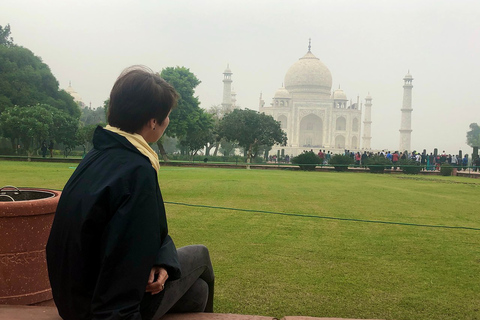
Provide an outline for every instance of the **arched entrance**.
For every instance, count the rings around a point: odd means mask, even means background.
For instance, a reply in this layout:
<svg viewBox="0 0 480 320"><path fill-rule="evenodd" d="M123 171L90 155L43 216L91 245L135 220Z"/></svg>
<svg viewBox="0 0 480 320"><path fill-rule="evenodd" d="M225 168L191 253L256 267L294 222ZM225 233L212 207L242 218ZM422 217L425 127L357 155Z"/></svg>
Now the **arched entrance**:
<svg viewBox="0 0 480 320"><path fill-rule="evenodd" d="M346 129L346 119L344 117L340 117L336 119L336 130L339 131L345 131Z"/></svg>
<svg viewBox="0 0 480 320"><path fill-rule="evenodd" d="M323 123L321 118L313 114L310 114L304 117L303 117L300 123L299 134L299 145L305 147L319 147L323 146Z"/></svg>
<svg viewBox="0 0 480 320"><path fill-rule="evenodd" d="M353 136L352 138L351 147L352 149L356 149L358 148L358 144L357 140L358 140L356 136Z"/></svg>
<svg viewBox="0 0 480 320"><path fill-rule="evenodd" d="M345 147L345 137L341 135L337 135L339 136L336 136L335 141L335 147L340 149L344 149Z"/></svg>
<svg viewBox="0 0 480 320"><path fill-rule="evenodd" d="M358 132L359 131L358 120L357 118L354 118L352 124L352 129L354 132Z"/></svg>

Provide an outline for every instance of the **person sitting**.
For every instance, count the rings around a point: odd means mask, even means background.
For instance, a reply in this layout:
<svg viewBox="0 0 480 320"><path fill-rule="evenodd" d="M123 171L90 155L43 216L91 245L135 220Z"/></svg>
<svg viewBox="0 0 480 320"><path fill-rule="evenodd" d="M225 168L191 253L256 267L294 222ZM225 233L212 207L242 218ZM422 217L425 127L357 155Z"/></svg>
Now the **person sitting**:
<svg viewBox="0 0 480 320"><path fill-rule="evenodd" d="M105 128L97 127L94 133L93 148L84 158L66 184L60 198L46 249L48 270L54 300L60 316L65 320L104 319L158 319L168 312L213 312L214 275L208 249L200 244L177 249L169 235L164 205L157 178L159 163L157 155L149 145L160 138L169 124L169 115L179 96L172 86L147 68L138 66L125 69L115 83L111 91L107 117L109 125Z"/></svg>

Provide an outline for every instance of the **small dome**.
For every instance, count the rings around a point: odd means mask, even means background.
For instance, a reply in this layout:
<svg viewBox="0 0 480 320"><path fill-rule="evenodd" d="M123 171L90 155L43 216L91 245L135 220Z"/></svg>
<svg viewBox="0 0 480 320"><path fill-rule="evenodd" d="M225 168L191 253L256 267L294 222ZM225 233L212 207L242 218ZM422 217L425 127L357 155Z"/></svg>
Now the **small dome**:
<svg viewBox="0 0 480 320"><path fill-rule="evenodd" d="M290 99L291 97L290 93L283 87L277 90L274 96L274 99Z"/></svg>
<svg viewBox="0 0 480 320"><path fill-rule="evenodd" d="M332 81L332 77L328 68L314 55L309 51L290 67L285 76L285 88L291 93L298 92L313 93L317 93L330 96Z"/></svg>
<svg viewBox="0 0 480 320"><path fill-rule="evenodd" d="M79 103L83 103L81 96L71 87L71 85L70 83L68 87L65 91L70 94L73 98L75 102Z"/></svg>
<svg viewBox="0 0 480 320"><path fill-rule="evenodd" d="M224 74L226 73L230 73L231 74L232 73L231 69L230 69L228 64L227 63L227 68L225 69Z"/></svg>
<svg viewBox="0 0 480 320"><path fill-rule="evenodd" d="M372 100L372 96L371 98L370 93L368 93L368 95L364 98L367 100Z"/></svg>
<svg viewBox="0 0 480 320"><path fill-rule="evenodd" d="M343 90L339 88L340 89L336 89L333 94L333 99L336 100L347 100L346 94L345 94Z"/></svg>

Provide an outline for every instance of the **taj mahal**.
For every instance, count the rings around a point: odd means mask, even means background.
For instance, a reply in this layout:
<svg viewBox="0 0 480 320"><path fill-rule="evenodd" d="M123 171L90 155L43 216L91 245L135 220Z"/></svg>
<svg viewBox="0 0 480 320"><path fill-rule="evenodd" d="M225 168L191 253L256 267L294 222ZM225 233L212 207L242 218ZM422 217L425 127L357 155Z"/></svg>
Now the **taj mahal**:
<svg viewBox="0 0 480 320"><path fill-rule="evenodd" d="M371 150L371 118L372 98L369 94L364 98L365 102L360 102L360 98L356 96L356 101L348 100L346 94L340 87L332 91L332 76L330 71L324 63L311 52L311 42L309 44L307 53L292 65L285 74L284 85L276 91L270 105L266 105L260 93L259 106L259 111L271 116L281 124L282 129L286 132L288 140L286 146L273 146L270 154L275 154L279 150L284 149L283 153L295 156L306 150L314 149L316 153L320 149L336 153L341 153L345 150L356 151ZM400 133L400 150L409 150L410 146L411 98L411 77L408 73L405 79L404 103L402 109L402 119ZM231 87L232 81L232 73L228 66L224 73L223 107L228 108L233 106ZM363 133L362 130L362 115L363 117Z"/></svg>

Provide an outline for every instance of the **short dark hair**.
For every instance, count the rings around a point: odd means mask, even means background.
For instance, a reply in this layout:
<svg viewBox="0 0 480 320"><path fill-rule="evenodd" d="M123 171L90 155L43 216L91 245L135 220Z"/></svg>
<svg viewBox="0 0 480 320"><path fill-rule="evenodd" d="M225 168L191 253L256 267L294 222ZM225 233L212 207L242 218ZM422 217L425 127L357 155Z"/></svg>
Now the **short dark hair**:
<svg viewBox="0 0 480 320"><path fill-rule="evenodd" d="M178 94L173 87L147 67L141 66L133 66L124 70L117 79L111 91L107 115L108 123L113 126L130 133L136 133L152 118L156 119L160 125L176 105L178 98Z"/></svg>

